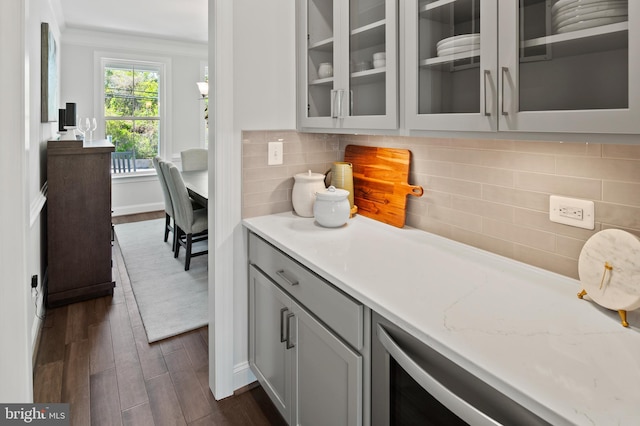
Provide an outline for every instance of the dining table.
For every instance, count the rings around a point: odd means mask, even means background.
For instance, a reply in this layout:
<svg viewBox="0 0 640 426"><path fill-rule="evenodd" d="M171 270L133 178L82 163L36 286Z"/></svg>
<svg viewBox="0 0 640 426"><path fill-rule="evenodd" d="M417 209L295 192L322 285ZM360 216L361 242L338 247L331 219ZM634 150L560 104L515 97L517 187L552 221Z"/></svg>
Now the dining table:
<svg viewBox="0 0 640 426"><path fill-rule="evenodd" d="M193 171L183 171L181 174L188 192L191 198L204 207L207 207L208 203L208 170L195 170Z"/></svg>

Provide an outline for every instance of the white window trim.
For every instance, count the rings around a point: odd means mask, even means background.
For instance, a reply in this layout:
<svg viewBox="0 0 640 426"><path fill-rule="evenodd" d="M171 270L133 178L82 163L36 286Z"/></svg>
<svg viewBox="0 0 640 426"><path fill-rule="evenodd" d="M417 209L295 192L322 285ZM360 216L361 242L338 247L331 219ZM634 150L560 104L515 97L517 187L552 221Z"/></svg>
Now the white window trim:
<svg viewBox="0 0 640 426"><path fill-rule="evenodd" d="M172 94L171 85L171 58L165 57L148 56L143 54L127 53L103 51L96 51L94 54L94 115L98 120L97 134L104 134L105 130L104 115L104 69L105 65L120 62L143 66L153 66L159 68L160 77L159 94L160 116L160 124L159 128L160 134L158 155L164 158L170 158L172 151L173 153L171 139L172 126L170 117L172 117L171 108L172 102L171 98ZM147 173L140 173L140 175L147 175ZM130 173L129 177L136 176Z"/></svg>

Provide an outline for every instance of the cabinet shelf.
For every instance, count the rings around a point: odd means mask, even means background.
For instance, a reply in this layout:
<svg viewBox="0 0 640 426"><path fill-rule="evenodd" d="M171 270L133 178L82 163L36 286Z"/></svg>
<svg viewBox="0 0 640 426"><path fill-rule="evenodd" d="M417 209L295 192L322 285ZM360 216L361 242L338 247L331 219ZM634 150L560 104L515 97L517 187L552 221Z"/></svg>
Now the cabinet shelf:
<svg viewBox="0 0 640 426"><path fill-rule="evenodd" d="M326 51L331 51L333 48L333 44L334 40L333 37L332 37L312 43L309 44L308 48L309 50Z"/></svg>
<svg viewBox="0 0 640 426"><path fill-rule="evenodd" d="M565 33L546 36L524 41L519 45L523 49L549 45L553 46L554 56L570 56L593 52L604 51L626 46L628 42L628 32L629 26L627 21Z"/></svg>
<svg viewBox="0 0 640 426"><path fill-rule="evenodd" d="M386 67L381 67L368 70L351 73L352 84L366 84L378 81L383 81L385 77ZM314 80L309 83L310 86L332 86L334 82L333 76L328 78L318 79Z"/></svg>
<svg viewBox="0 0 640 426"><path fill-rule="evenodd" d="M453 22L467 22L475 19L479 19L480 9L479 5L471 1L444 0L441 0L420 6L418 13L420 18L447 24L451 22L452 15L453 13ZM448 4L452 8L445 8Z"/></svg>
<svg viewBox="0 0 640 426"><path fill-rule="evenodd" d="M312 86L332 86L334 81L334 77L329 77L327 78L317 79L310 82L309 85Z"/></svg>
<svg viewBox="0 0 640 426"><path fill-rule="evenodd" d="M381 20L351 31L351 36L352 40L357 40L358 49L362 49L375 46L380 45L385 43L385 33L386 19Z"/></svg>
<svg viewBox="0 0 640 426"><path fill-rule="evenodd" d="M431 2L433 3L423 4L419 9L419 13L421 14L435 10L439 8L447 5L456 2L456 0L438 0L440 1Z"/></svg>
<svg viewBox="0 0 640 426"><path fill-rule="evenodd" d="M382 67L363 71L351 73L352 84L367 84L379 81L384 81L386 71L386 67Z"/></svg>
<svg viewBox="0 0 640 426"><path fill-rule="evenodd" d="M471 51L459 53L456 54L430 58L420 61L419 66L422 67L429 67L441 65L451 63L459 60L477 57L479 58L480 54L479 50L475 51Z"/></svg>

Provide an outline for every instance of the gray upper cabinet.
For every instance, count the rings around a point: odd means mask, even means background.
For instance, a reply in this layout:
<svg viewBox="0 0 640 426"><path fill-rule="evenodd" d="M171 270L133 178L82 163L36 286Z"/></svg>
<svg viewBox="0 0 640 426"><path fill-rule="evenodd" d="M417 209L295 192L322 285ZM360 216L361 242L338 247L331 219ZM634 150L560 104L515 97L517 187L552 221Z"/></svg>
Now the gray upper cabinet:
<svg viewBox="0 0 640 426"><path fill-rule="evenodd" d="M580 9L571 0L532 0L510 1L484 0L408 0L404 14L406 49L405 89L406 127L414 130L560 132L585 133L637 133L640 129L640 89L638 76L640 72L640 38L634 35L634 24L640 22L640 3L624 1L603 5L582 4Z"/></svg>
<svg viewBox="0 0 640 426"><path fill-rule="evenodd" d="M622 1L606 5L576 7L576 3L565 0L554 2L542 0L527 0L518 2L500 2L498 23L500 36L499 55L499 101L500 105L499 130L598 133L637 133L640 129L640 57L640 36L636 28L640 20L640 1Z"/></svg>
<svg viewBox="0 0 640 426"><path fill-rule="evenodd" d="M397 24L397 2L393 0L302 0L298 5L299 34L298 39L298 120L300 129L396 129L398 125Z"/></svg>
<svg viewBox="0 0 640 426"><path fill-rule="evenodd" d="M497 79L497 0L420 1L408 0L405 8L406 48L406 126L411 129L456 131L461 130L497 131L496 83Z"/></svg>

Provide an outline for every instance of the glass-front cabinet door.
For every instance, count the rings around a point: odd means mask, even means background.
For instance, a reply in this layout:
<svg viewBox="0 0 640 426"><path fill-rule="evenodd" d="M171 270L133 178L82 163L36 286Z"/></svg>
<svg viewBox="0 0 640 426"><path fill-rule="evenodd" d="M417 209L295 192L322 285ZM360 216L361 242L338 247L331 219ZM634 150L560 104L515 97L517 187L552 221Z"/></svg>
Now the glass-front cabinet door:
<svg viewBox="0 0 640 426"><path fill-rule="evenodd" d="M500 70L499 81L499 130L559 132L612 133L637 133L640 128L640 77L640 35L637 30L640 12L640 1L569 0L520 0L500 2L499 19L500 44L499 53Z"/></svg>
<svg viewBox="0 0 640 426"><path fill-rule="evenodd" d="M406 92L407 127L411 129L442 130L497 130L497 10L497 0L408 0L405 13L407 55L406 80Z"/></svg>
<svg viewBox="0 0 640 426"><path fill-rule="evenodd" d="M299 17L301 32L299 39L299 120L301 128L341 129L395 129L398 125L397 92L397 2L393 0L305 0L300 4Z"/></svg>

